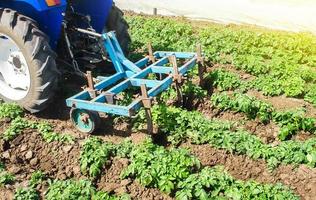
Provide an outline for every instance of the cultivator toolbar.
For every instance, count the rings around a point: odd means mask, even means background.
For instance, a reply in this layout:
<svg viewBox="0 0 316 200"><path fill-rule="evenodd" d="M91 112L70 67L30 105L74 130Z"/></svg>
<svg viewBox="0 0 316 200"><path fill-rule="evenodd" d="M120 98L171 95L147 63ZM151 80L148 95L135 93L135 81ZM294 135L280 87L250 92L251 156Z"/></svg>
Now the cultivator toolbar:
<svg viewBox="0 0 316 200"><path fill-rule="evenodd" d="M149 55L135 63L132 62L126 58L113 32L100 35L93 32L94 35L102 38L106 50L114 66L116 73L110 76L106 77L101 76L97 77L98 83L94 84L91 72L87 72L88 87L83 91L71 97L66 100L68 106L72 108L71 113L71 118L76 127L81 131L90 133L95 129L99 112L131 117L143 106L145 107L148 124L148 129L151 129L151 115L150 110L152 98L164 91L173 83L177 86L182 83L186 72L192 68L198 63L202 63L201 48L198 48L198 53L169 52L161 51L153 52L151 46L148 47ZM124 106L117 103L116 96L122 92L135 87L139 89L139 95L128 105ZM200 64L199 70L202 66Z"/></svg>

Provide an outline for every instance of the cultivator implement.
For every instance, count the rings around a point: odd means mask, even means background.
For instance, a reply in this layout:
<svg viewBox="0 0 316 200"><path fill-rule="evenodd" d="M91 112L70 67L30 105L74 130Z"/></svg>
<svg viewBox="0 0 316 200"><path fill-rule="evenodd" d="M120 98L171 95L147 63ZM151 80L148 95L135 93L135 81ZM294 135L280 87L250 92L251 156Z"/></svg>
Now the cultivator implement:
<svg viewBox="0 0 316 200"><path fill-rule="evenodd" d="M82 30L78 30L86 33L91 34L102 39L105 48L114 66L116 73L108 77L98 76L95 85L90 71L87 75L88 87L81 92L71 97L66 100L68 106L72 108L71 113L71 118L76 127L83 132L91 132L95 129L97 122L98 112L118 115L132 117L143 105L145 108L149 131L151 128L151 115L150 110L152 98L169 88L173 83L177 86L181 84L187 71L193 68L198 63L202 61L200 47L197 53L172 52L160 51L153 52L151 46L148 47L149 52L147 56L137 62L133 63L125 57L123 52L117 40L114 32L99 34ZM139 91L139 95L135 97L129 105L120 105L117 101L117 96L122 92L129 90L131 88L135 89Z"/></svg>

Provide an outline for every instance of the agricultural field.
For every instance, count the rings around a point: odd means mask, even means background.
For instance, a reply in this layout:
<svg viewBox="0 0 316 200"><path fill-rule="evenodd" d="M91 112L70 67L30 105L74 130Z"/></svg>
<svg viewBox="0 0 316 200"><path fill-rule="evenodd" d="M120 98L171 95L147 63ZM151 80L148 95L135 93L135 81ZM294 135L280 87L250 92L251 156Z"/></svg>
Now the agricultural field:
<svg viewBox="0 0 316 200"><path fill-rule="evenodd" d="M200 87L197 68L191 71L182 87L183 101L177 101L177 92L173 87L155 99L155 104L152 108L154 131L153 135L147 134L145 114L142 109L133 119L114 116L102 116L102 126L91 136L79 132L72 125L64 99L79 91L81 85L75 85L72 77L67 77L62 84L65 86L59 93L53 105L40 114L30 115L14 104L0 103L0 199L34 200L39 199L57 200L68 199L123 199L280 199L316 199L316 36L306 33L291 33L244 26L222 25L156 16L144 16L127 13L126 18L130 26L130 32L132 39L130 58L136 60L146 53L146 45L150 42L155 50L194 51L198 42L202 45L206 63L206 70L204 74L204 83ZM122 105L134 97L127 91L123 95Z"/></svg>

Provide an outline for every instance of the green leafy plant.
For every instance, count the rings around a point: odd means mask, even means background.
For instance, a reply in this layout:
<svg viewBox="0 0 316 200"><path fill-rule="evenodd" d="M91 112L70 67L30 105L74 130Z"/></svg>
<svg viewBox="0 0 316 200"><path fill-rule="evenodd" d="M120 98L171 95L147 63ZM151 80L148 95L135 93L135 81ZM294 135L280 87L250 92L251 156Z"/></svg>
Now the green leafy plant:
<svg viewBox="0 0 316 200"><path fill-rule="evenodd" d="M242 85L242 82L237 74L221 69L217 69L213 71L205 78L208 79L213 83L213 86L218 87L216 88L220 91L226 91L236 89Z"/></svg>
<svg viewBox="0 0 316 200"><path fill-rule="evenodd" d="M100 175L102 169L106 162L110 157L111 154L113 150L113 146L111 144L105 143L100 139L95 137L90 137L92 138L87 139L83 145L83 147L80 154L80 163L81 171L86 174L89 174L89 176L94 177Z"/></svg>
<svg viewBox="0 0 316 200"><path fill-rule="evenodd" d="M96 189L90 181L86 180L81 180L77 181L73 180L52 180L54 181L49 180L49 186L47 191L45 195L45 199L50 200L66 200L64 199L71 200L83 200L87 199L98 200L129 200L130 198L128 195L124 194L120 196L114 196L102 191L97 191Z"/></svg>
<svg viewBox="0 0 316 200"><path fill-rule="evenodd" d="M5 170L5 166L1 163L0 164L0 186L2 186L6 184L10 184L14 182L15 181L15 177L10 173Z"/></svg>
<svg viewBox="0 0 316 200"><path fill-rule="evenodd" d="M39 133L41 134L43 138L46 142L50 142L57 141L67 143L72 143L74 140L73 136L66 134L62 134L54 132L52 125L51 125L47 122L41 122L37 124L36 127Z"/></svg>
<svg viewBox="0 0 316 200"><path fill-rule="evenodd" d="M71 180L64 180L66 181L57 180L49 181L49 186L47 191L45 195L45 199L50 200L61 200L68 199L66 200L90 199L96 191L91 182L87 180L81 180L77 181Z"/></svg>
<svg viewBox="0 0 316 200"><path fill-rule="evenodd" d="M3 118L15 119L17 117L22 117L22 116L24 113L21 107L20 108L17 104L7 103L0 103L0 119Z"/></svg>
<svg viewBox="0 0 316 200"><path fill-rule="evenodd" d="M14 200L38 200L40 199L40 195L39 195L37 190L33 188L18 188L15 193L14 196Z"/></svg>
<svg viewBox="0 0 316 200"><path fill-rule="evenodd" d="M211 98L213 105L214 105L219 108L225 110L232 110L237 112L241 112L246 114L248 118L253 119L257 118L257 117L264 123L266 123L270 121L272 117L272 113L275 109L269 104L260 100L258 100L254 97L251 97L247 95L238 93L234 93L233 96L231 96L224 92L224 93L213 94Z"/></svg>
<svg viewBox="0 0 316 200"><path fill-rule="evenodd" d="M29 182L29 186L33 188L37 187L37 185L39 185L45 178L45 174L41 171L36 171L32 173L31 178Z"/></svg>
<svg viewBox="0 0 316 200"><path fill-rule="evenodd" d="M27 120L20 117L18 117L13 120L12 120L10 125L8 129L3 133L3 139L7 141L9 141L13 139L17 136L22 133L24 129L29 128L32 126L32 123Z"/></svg>
<svg viewBox="0 0 316 200"><path fill-rule="evenodd" d="M128 194L124 194L119 196L114 196L102 191L99 191L92 196L92 200L130 200L131 198Z"/></svg>
<svg viewBox="0 0 316 200"><path fill-rule="evenodd" d="M130 177L135 177L141 184L145 186L156 187L160 189L160 190L169 194L175 189L178 181L185 178L189 176L194 170L199 169L200 165L199 161L194 157L189 154L186 150L180 149L174 149L166 150L165 148L155 145L149 140L134 148L130 155L131 163L123 172L122 175L123 178Z"/></svg>
<svg viewBox="0 0 316 200"><path fill-rule="evenodd" d="M260 184L253 181L242 181L236 180L231 176L225 172L221 166L210 168L206 167L198 173L191 174L188 178L178 183L178 187L179 189L176 193L176 199L182 200L185 199L211 199L215 198L232 199L294 199L300 199L291 190L285 187L280 184L274 185L264 184Z"/></svg>
<svg viewBox="0 0 316 200"><path fill-rule="evenodd" d="M280 140L284 140L288 138L290 136L301 130L306 131L313 133L315 133L316 129L316 120L315 118L305 117L305 111L303 110L299 110L297 111L277 112L273 112L273 120L278 123L281 127L281 128L280 132L278 136Z"/></svg>

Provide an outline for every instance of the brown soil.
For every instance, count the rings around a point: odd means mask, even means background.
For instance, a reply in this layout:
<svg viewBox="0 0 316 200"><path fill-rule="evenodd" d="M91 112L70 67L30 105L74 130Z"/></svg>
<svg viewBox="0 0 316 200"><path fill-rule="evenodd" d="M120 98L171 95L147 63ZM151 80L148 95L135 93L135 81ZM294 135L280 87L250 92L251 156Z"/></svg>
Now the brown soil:
<svg viewBox="0 0 316 200"><path fill-rule="evenodd" d="M235 178L243 180L247 180L251 179L261 183L269 183L274 184L279 182L284 184L288 186L296 192L303 199L310 200L314 200L316 195L316 169L312 169L304 165L300 165L297 169L290 165L282 165L277 168L271 173L267 168L266 163L262 160L257 160L255 161L245 156L241 155L235 155L230 153L226 151L213 148L209 145L194 145L186 143L181 146L186 147L190 149L193 154L198 157L202 164L202 165L207 166L223 165L228 172Z"/></svg>
<svg viewBox="0 0 316 200"><path fill-rule="evenodd" d="M306 115L310 117L315 117L316 119L316 108L311 105L311 104L307 102L302 99L293 98L282 96L269 97L265 96L260 92L253 90L249 91L246 93L259 99L266 101L272 104L275 109L283 111L290 110L294 110L303 108L307 111Z"/></svg>

